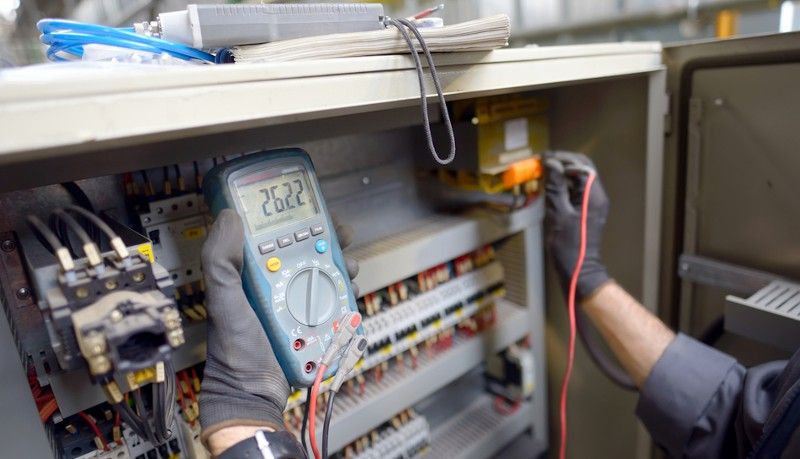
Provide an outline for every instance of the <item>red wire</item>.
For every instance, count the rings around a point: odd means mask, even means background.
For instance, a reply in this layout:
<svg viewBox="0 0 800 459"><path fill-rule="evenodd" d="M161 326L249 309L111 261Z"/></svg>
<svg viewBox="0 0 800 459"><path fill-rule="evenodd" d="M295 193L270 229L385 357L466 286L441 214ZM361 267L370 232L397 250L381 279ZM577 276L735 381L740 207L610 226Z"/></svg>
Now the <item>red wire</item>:
<svg viewBox="0 0 800 459"><path fill-rule="evenodd" d="M596 176L593 172L588 175L583 193L580 222L580 244L578 257L571 278L568 296L569 332L568 358L561 389L560 398L560 438L559 459L565 459L567 436L567 405L568 387L573 367L575 351L576 329L575 306L575 299L578 280L585 256L586 246L587 218L590 191Z"/></svg>
<svg viewBox="0 0 800 459"><path fill-rule="evenodd" d="M316 404L320 385L324 374L327 369L327 365L321 364L318 368L317 374L311 390L309 404L309 436L312 449L315 459L322 459L317 445L317 441L315 433L316 421L316 413L317 409Z"/></svg>
<svg viewBox="0 0 800 459"><path fill-rule="evenodd" d="M99 429L96 423L87 415L83 412L76 413L89 425L94 432L96 436L100 439L104 451L109 451L109 448L107 442L102 433Z"/></svg>
<svg viewBox="0 0 800 459"><path fill-rule="evenodd" d="M40 419L43 423L49 420L49 419L55 412L58 408L57 402L56 402L55 398L52 398L39 409Z"/></svg>

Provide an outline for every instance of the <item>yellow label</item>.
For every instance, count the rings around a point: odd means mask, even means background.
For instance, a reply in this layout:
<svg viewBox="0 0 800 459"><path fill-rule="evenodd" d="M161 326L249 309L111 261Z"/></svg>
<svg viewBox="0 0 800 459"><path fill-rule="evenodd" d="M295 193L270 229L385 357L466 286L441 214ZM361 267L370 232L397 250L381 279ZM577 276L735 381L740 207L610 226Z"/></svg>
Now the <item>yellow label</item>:
<svg viewBox="0 0 800 459"><path fill-rule="evenodd" d="M381 349L381 351L382 353L387 355L392 353L392 349L393 349L391 344L389 344Z"/></svg>
<svg viewBox="0 0 800 459"><path fill-rule="evenodd" d="M155 367L149 367L144 369L135 371L132 373L134 382L139 385L155 380L157 374Z"/></svg>
<svg viewBox="0 0 800 459"><path fill-rule="evenodd" d="M183 235L187 240L193 240L202 238L206 236L206 231L204 227L193 227L195 228L190 228L183 230Z"/></svg>
<svg viewBox="0 0 800 459"><path fill-rule="evenodd" d="M360 369L364 364L364 359L362 358L355 364L354 369Z"/></svg>
<svg viewBox="0 0 800 459"><path fill-rule="evenodd" d="M407 336L407 340L410 341L414 341L418 338L418 334L419 335L417 331L415 331L413 332Z"/></svg>
<svg viewBox="0 0 800 459"><path fill-rule="evenodd" d="M138 252L143 255L149 260L151 264L155 262L153 249L151 243L145 243L141 244L137 247Z"/></svg>
<svg viewBox="0 0 800 459"><path fill-rule="evenodd" d="M295 392L291 394L288 398L288 402L293 402L299 400L302 395L302 392L300 391L295 391Z"/></svg>
<svg viewBox="0 0 800 459"><path fill-rule="evenodd" d="M441 319L437 319L432 323L432 327L435 329L438 329L442 327L442 323Z"/></svg>
<svg viewBox="0 0 800 459"><path fill-rule="evenodd" d="M464 313L462 308L460 308L455 311L455 313L456 317L460 317L463 316Z"/></svg>

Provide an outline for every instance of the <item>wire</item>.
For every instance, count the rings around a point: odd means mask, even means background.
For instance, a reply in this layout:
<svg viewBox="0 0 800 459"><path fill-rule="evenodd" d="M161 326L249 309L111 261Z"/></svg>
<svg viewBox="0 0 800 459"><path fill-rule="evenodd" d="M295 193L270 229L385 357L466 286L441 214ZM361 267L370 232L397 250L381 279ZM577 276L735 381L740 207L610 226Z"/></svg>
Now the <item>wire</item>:
<svg viewBox="0 0 800 459"><path fill-rule="evenodd" d="M304 404L304 408L302 421L301 428L301 442L304 450L307 454L307 449L306 432L308 423L309 413L310 400L311 388L308 388L306 392L306 403Z"/></svg>
<svg viewBox="0 0 800 459"><path fill-rule="evenodd" d="M73 205L69 205L64 209L75 212L79 214L84 217L104 233L109 240L119 239L119 237L107 223L106 223L99 217L96 214L92 213L81 207Z"/></svg>
<svg viewBox="0 0 800 459"><path fill-rule="evenodd" d="M158 54L166 54L179 59L190 61L197 60L214 64L214 56L209 53L181 44L137 33L131 28L115 28L99 25L59 19L42 19L37 24L37 28L41 32L40 41L48 47L46 54L49 60L59 62L74 60L83 56L84 52L84 46L94 44L111 46Z"/></svg>
<svg viewBox="0 0 800 459"><path fill-rule="evenodd" d="M444 9L444 4L439 4L439 5L425 9L412 16L413 19L421 19L429 16L439 10Z"/></svg>
<svg viewBox="0 0 800 459"><path fill-rule="evenodd" d="M423 121L423 125L429 149L435 161L441 165L446 165L452 162L456 153L456 144L452 125L439 78L431 54L423 37L416 26L405 18L395 19L387 17L384 21L384 25L389 24L397 28L407 45L416 67L420 90L420 105ZM406 29L407 27L416 37L425 55L439 101L442 116L449 139L449 155L443 160L439 155L434 145L431 130L424 81L424 74L418 53L411 40Z"/></svg>
<svg viewBox="0 0 800 459"><path fill-rule="evenodd" d="M328 458L328 444L329 430L331 419L333 415L333 411L334 401L337 392L331 391L328 398L323 427L322 448L322 458Z"/></svg>
<svg viewBox="0 0 800 459"><path fill-rule="evenodd" d="M107 441L94 420L82 411L76 413L88 424L95 434L101 443L104 451L109 451L109 449Z"/></svg>
<svg viewBox="0 0 800 459"><path fill-rule="evenodd" d="M321 459L320 453L317 446L316 435L316 404L319 392L319 388L324 374L327 369L327 365L321 363L318 368L316 377L311 389L309 404L310 404L309 411L309 424L308 428L311 446L315 459Z"/></svg>
<svg viewBox="0 0 800 459"><path fill-rule="evenodd" d="M28 215L26 219L29 226L43 245L52 253L62 248L64 248L57 236L37 217L33 215Z"/></svg>
<svg viewBox="0 0 800 459"><path fill-rule="evenodd" d="M559 459L565 459L567 435L567 405L568 387L574 363L576 330L576 324L575 301L577 284L585 257L588 208L591 188L597 173L589 172L584 188L582 200L580 219L580 240L578 257L571 278L568 296L568 308L570 332L569 337L568 358L561 389L559 410L560 416L560 436Z"/></svg>
<svg viewBox="0 0 800 459"><path fill-rule="evenodd" d="M80 240L84 247L84 255L88 255L85 250L85 246L94 244L88 233L86 231L72 216L68 214L62 209L57 209L51 214L52 226L57 227L64 223ZM69 241L69 235L65 232L61 239L64 244L67 245Z"/></svg>
<svg viewBox="0 0 800 459"><path fill-rule="evenodd" d="M198 192L201 191L202 187L202 176L200 175L198 162L196 161L197 160L193 161L193 166L195 178L195 182L196 188Z"/></svg>
<svg viewBox="0 0 800 459"><path fill-rule="evenodd" d="M82 188L74 182L63 182L59 185L67 192L77 205L78 205L93 213L96 212L94 205L91 200ZM93 241L100 247L100 232L94 226L90 226L88 231Z"/></svg>
<svg viewBox="0 0 800 459"><path fill-rule="evenodd" d="M94 213L95 209L93 204L88 196L83 189L74 182L63 182L59 185L63 187L76 203L81 206Z"/></svg>

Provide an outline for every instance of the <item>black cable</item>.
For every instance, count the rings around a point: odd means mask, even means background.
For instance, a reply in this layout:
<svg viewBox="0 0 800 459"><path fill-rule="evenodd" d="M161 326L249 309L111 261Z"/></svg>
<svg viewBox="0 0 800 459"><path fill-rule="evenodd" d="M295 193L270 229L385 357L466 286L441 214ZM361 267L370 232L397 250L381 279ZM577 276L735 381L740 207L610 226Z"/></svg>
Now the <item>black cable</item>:
<svg viewBox="0 0 800 459"><path fill-rule="evenodd" d="M55 215L51 214L50 216L49 225L63 245L65 246L73 258L80 258L80 256L72 245L72 241L68 233L67 227L66 223Z"/></svg>
<svg viewBox="0 0 800 459"><path fill-rule="evenodd" d="M182 173L180 168L178 164L174 164L173 167L173 168L175 172L176 178L180 178L182 177Z"/></svg>
<svg viewBox="0 0 800 459"><path fill-rule="evenodd" d="M93 213L96 212L93 204L87 194L74 182L63 182L59 185L62 186L76 203L77 204Z"/></svg>
<svg viewBox="0 0 800 459"><path fill-rule="evenodd" d="M336 392L332 391L329 394L326 410L323 428L322 447L322 458L328 458L328 442L330 422L333 415L333 409Z"/></svg>
<svg viewBox="0 0 800 459"><path fill-rule="evenodd" d="M581 310L577 308L576 313L576 324L577 330L587 352L591 358L598 367L610 380L623 389L637 392L638 388L627 373L609 358L607 354L600 349L600 345L594 333L587 329L585 313Z"/></svg>
<svg viewBox="0 0 800 459"><path fill-rule="evenodd" d="M143 181L143 188L145 196L151 196L154 192L153 186L146 170L140 170L139 172L141 177Z"/></svg>
<svg viewBox="0 0 800 459"><path fill-rule="evenodd" d="M62 182L60 185L70 196L76 204L84 208L91 213L96 213L95 207L91 200L82 188L74 182ZM100 231L95 227L89 224L88 228L88 232L95 244L102 250ZM60 231L65 231L64 225L62 222ZM71 247L67 247L72 251Z"/></svg>
<svg viewBox="0 0 800 459"><path fill-rule="evenodd" d="M63 225L69 226L70 231L76 235L80 240L83 246L94 243L90 236L79 222L70 215L66 213L63 209L56 209L51 215L51 226L62 229ZM61 239L65 246L71 249L69 234L64 230ZM86 251L82 249L84 256L87 256ZM76 255L74 250L72 255Z"/></svg>
<svg viewBox="0 0 800 459"><path fill-rule="evenodd" d="M301 429L301 442L303 446L304 451L307 452L308 450L306 438L306 434L309 415L310 403L309 404L311 389L309 386L306 393L306 402L304 406L303 416L302 420Z"/></svg>
<svg viewBox="0 0 800 459"><path fill-rule="evenodd" d="M423 37L416 26L405 18L395 19L386 17L383 25L390 24L397 28L407 45L416 67L420 90L420 104L423 121L423 125L429 149L435 161L441 165L446 165L453 161L456 153L456 147L453 129L440 81L431 54ZM409 36L406 27L415 35L426 58L439 101L442 116L449 139L450 145L449 155L443 159L439 156L434 145L430 125L427 106L427 100L424 83L424 74L418 53Z"/></svg>
<svg viewBox="0 0 800 459"><path fill-rule="evenodd" d="M193 161L193 166L195 178L195 182L196 188L198 192L201 190L201 178L199 170L199 165L197 161Z"/></svg>
<svg viewBox="0 0 800 459"><path fill-rule="evenodd" d="M51 253L55 253L59 249L63 248L63 246L58 238L39 218L34 215L28 215L26 219L29 226L37 238Z"/></svg>
<svg viewBox="0 0 800 459"><path fill-rule="evenodd" d="M104 233L109 240L119 237L111 228L108 224L104 222L101 218L94 214L81 207L73 205L70 205L64 208L67 210L72 211L77 213L84 217Z"/></svg>

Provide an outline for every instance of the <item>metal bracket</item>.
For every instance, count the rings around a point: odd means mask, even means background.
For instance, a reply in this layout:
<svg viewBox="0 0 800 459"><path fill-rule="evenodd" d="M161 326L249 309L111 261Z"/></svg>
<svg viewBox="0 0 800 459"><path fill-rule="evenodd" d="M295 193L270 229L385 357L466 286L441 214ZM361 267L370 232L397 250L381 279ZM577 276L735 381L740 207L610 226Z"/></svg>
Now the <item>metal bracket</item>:
<svg viewBox="0 0 800 459"><path fill-rule="evenodd" d="M717 287L743 296L727 295L724 316L724 325L726 331L791 351L796 350L800 345L800 285L785 281L773 274L699 256L683 254L679 260L678 274L684 281Z"/></svg>
<svg viewBox="0 0 800 459"><path fill-rule="evenodd" d="M704 285L712 286L740 294L749 295L762 288L779 277L772 274L696 255L682 254L679 259L678 274L681 279Z"/></svg>

